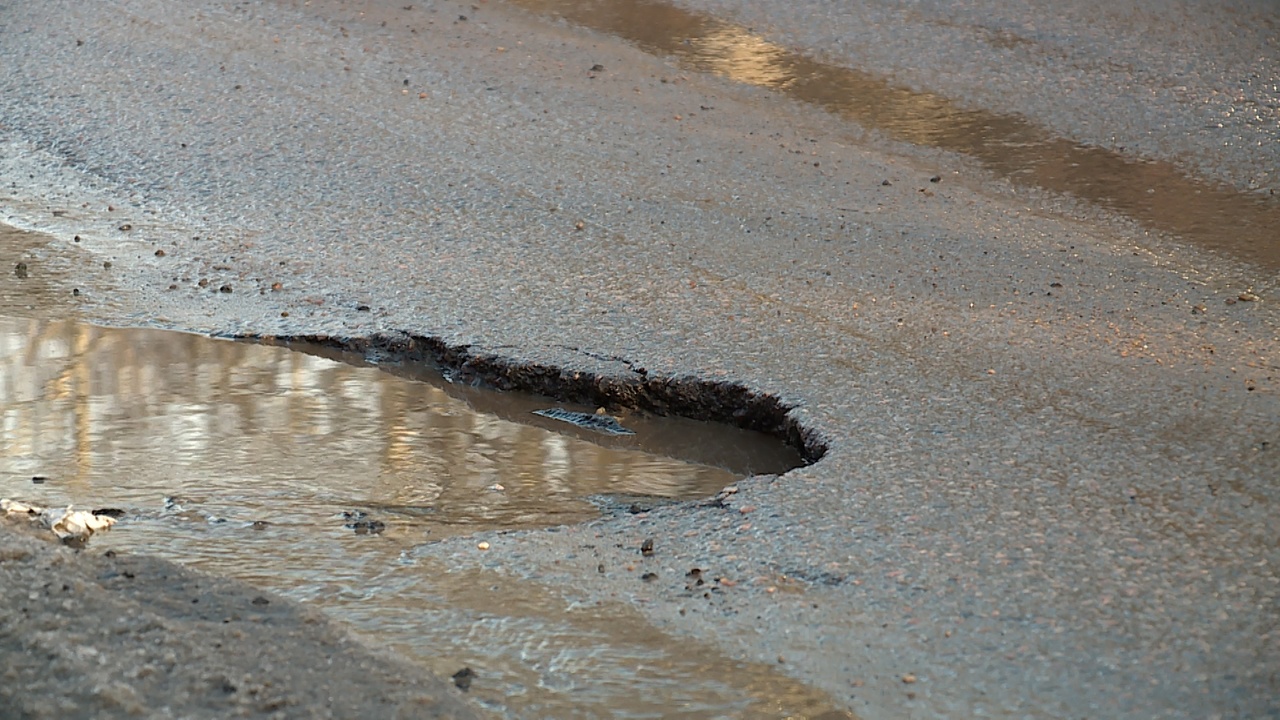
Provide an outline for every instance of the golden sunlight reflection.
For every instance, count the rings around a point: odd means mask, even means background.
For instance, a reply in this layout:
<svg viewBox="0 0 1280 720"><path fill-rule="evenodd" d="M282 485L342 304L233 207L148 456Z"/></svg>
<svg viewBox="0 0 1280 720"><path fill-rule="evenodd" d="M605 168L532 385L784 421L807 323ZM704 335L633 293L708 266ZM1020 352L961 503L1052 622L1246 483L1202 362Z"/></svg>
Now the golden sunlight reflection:
<svg viewBox="0 0 1280 720"><path fill-rule="evenodd" d="M431 503L443 525L540 525L583 519L595 513L580 497L602 492L683 498L711 495L734 478L729 472L624 448L609 448L479 412L435 386L284 349L157 331L108 329L67 321L0 320L0 473L6 494L62 502L113 504L139 510L161 508L166 495L199 495L211 514L248 521L276 513L268 505L285 497L302 505L323 505L329 513L372 503L384 508ZM49 482L31 486L31 476L49 476ZM427 536L448 531L427 527Z"/></svg>
<svg viewBox="0 0 1280 720"><path fill-rule="evenodd" d="M748 28L662 0L510 0L517 6L620 37L651 53L670 56L690 70L719 74L743 83L769 88L847 119L891 139L971 156L996 175L1020 185L1071 195L1129 217L1150 228L1175 235L1210 249L1260 264L1270 272L1280 268L1280 246L1273 228L1280 227L1280 202L1272 196L1240 191L1188 173L1172 162L1132 157L1121 150L1079 144L1019 115L973 107L941 95L899 86L883 75L837 65L772 43Z"/></svg>
<svg viewBox="0 0 1280 720"><path fill-rule="evenodd" d="M784 89L796 79L794 73L787 65L788 52L783 48L733 25L717 25L703 36L689 40L694 50L691 54L704 69L720 73L737 81L777 89Z"/></svg>

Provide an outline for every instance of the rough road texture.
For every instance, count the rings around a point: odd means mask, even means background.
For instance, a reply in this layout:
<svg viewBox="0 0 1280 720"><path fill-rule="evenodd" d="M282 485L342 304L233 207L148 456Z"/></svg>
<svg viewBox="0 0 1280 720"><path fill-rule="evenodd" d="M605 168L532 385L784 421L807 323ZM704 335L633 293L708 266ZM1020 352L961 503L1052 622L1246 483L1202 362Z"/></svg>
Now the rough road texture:
<svg viewBox="0 0 1280 720"><path fill-rule="evenodd" d="M152 558L77 551L56 544L26 521L0 518L0 693L3 717L60 718L161 717L468 718L474 715L443 680L425 678L419 670L372 654L313 610L234 581L207 576Z"/></svg>
<svg viewBox="0 0 1280 720"><path fill-rule="evenodd" d="M865 717L1280 717L1279 570L1274 520L1280 472L1280 344L1275 272L1159 236L1080 204L1002 184L961 156L884 144L844 120L757 89L690 72L610 38L489 3L193 2L50 2L0 5L0 204L9 222L48 231L57 239L30 264L88 255L71 278L90 317L222 333L358 338L405 332L514 366L553 368L605 378L684 378L733 384L791 407L791 421L829 449L819 464L781 477L749 480L723 502L610 519L564 532L497 535L482 557L471 539L423 549L463 569L479 562L557 582L570 597L632 596L650 620L675 634L706 638L740 659L774 663ZM1175 157L1200 120L1173 91L1085 112L1137 129L1153 157ZM1275 181L1247 147L1196 142L1188 162L1258 193ZM1079 35L1080 53L1133 41L1134 64L1167 57L1166 34L1132 32L1114 41ZM1245 43L1231 62L1275 78L1274 41ZM1115 67L1084 64L1064 79L1105 97ZM712 600L686 589L691 566L728 581ZM1097 122L1055 112L1045 125L1093 137ZM987 42L980 61L1023 72L1015 52ZM1240 139L1275 138L1275 126L1231 125ZM1008 33L1023 36L1044 19L1029 13ZM1232 93L1205 71L1193 86ZM634 581L594 569L636 566ZM644 537L657 539L652 559L637 553ZM1224 28L1245 21L1204 9ZM1211 42L1215 58L1237 46ZM974 103L1004 95L969 91Z"/></svg>

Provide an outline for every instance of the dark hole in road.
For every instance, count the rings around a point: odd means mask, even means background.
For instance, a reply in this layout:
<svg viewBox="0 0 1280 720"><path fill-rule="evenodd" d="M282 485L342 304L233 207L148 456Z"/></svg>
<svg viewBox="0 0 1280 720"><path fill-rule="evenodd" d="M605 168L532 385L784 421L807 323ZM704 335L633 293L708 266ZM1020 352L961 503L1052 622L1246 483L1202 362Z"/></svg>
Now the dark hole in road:
<svg viewBox="0 0 1280 720"><path fill-rule="evenodd" d="M1169 162L1131 158L1104 148L1083 145L1055 135L1021 116L968 109L945 97L898 87L876 75L821 62L784 48L740 26L654 0L511 0L515 5L625 39L650 53L673 56L690 69L722 75L740 82L765 87L836 113L898 140L972 156L997 175L1019 184L1074 196L1130 217L1147 227L1172 234L1211 250L1262 265L1269 270L1280 270L1280 243L1275 228L1280 227L1280 199L1245 193L1189 175Z"/></svg>

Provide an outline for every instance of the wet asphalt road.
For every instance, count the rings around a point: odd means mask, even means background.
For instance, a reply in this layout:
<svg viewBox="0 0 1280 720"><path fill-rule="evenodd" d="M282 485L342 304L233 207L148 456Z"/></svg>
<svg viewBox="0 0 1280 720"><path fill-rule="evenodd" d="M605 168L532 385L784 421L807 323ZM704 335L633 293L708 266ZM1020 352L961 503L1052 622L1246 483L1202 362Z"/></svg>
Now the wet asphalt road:
<svg viewBox="0 0 1280 720"><path fill-rule="evenodd" d="M628 599L657 626L742 659L775 663L862 717L1280 717L1276 503L1280 461L1280 366L1275 269L1257 257L1166 238L1122 215L999 175L981 162L819 109L758 84L702 72L607 35L498 4L289 2L61 2L0 4L0 219L59 238L28 264L72 263L84 314L100 320L224 333L362 335L406 330L509 359L619 377L688 377L730 382L779 397L828 452L821 462L778 478L749 479L721 504L669 509L558 531L493 536L484 554L468 539L425 550L461 569L481 565L550 585L574 599ZM1178 166L1254 200L1276 189L1276 16L1274 3L1182 5L1169 14L1123 3L1007 7L995 2L962 10L755 3L722 16L802 51L892 78L895 82L993 111L1017 111L1067 138ZM728 54L767 74L751 31L719 37ZM705 598L686 575L693 566L722 582ZM638 553L644 538L656 538L653 558ZM1166 59L1185 62L1174 80Z"/></svg>

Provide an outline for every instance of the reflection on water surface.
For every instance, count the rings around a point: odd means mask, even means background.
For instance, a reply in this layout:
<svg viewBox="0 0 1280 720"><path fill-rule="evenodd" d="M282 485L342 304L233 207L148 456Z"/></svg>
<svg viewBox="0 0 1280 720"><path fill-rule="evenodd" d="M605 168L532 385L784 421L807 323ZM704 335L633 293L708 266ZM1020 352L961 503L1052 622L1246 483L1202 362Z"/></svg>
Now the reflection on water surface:
<svg viewBox="0 0 1280 720"><path fill-rule="evenodd" d="M0 438L3 442L0 471L12 478L51 477L45 486L10 488L27 497L35 489L54 502L73 501L118 505L145 514L161 512L167 496L182 496L185 506L236 524L260 520L301 528L334 527L333 514L350 508L382 511L391 531L422 541L481 528L538 526L585 519L596 514L584 496L602 493L688 498L710 496L734 478L728 470L692 464L623 447L608 447L479 412L437 387L321 357L273 348L161 331L106 329L70 321L0 320Z"/></svg>
<svg viewBox="0 0 1280 720"><path fill-rule="evenodd" d="M471 694L502 715L537 717L804 717L831 710L823 696L765 666L733 662L693 641L668 639L624 606L577 608L554 592L485 572L453 573L414 547L455 533L580 521L596 514L584 495L614 493L689 498L713 494L736 477L729 470L675 460L616 444L612 448L487 414L434 385L291 350L160 331L105 329L72 321L0 319L0 495L50 505L124 508L128 514L111 532L94 538L91 546L147 552L248 581L318 605L368 638L447 675L467 664L481 673ZM343 511L361 511L387 525L381 534L356 535ZM637 436L659 436L662 422L634 417ZM521 418L536 399L486 394L513 400L508 414ZM683 425L679 435L688 437L696 425ZM731 430L709 428L710 439Z"/></svg>

